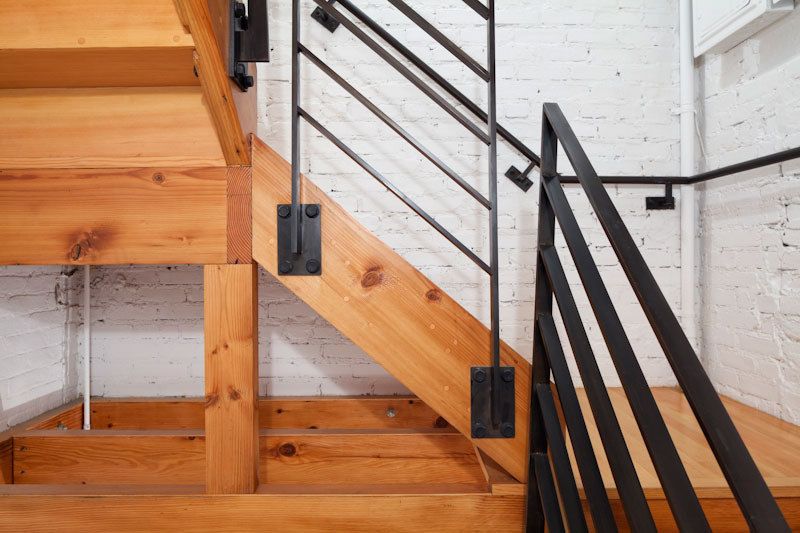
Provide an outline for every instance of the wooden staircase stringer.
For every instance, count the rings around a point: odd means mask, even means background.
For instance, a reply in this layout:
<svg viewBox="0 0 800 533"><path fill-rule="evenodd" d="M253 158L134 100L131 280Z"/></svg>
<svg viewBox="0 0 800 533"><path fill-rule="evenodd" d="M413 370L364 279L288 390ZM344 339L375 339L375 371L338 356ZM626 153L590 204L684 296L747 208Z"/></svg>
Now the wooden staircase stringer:
<svg viewBox="0 0 800 533"><path fill-rule="evenodd" d="M408 262L374 235L308 179L302 178L302 202L322 204L322 276L277 276L277 204L290 203L291 171L289 163L255 136L252 143L253 217L253 258L257 262L466 436L470 436L470 367L490 364L490 332L486 327ZM506 344L501 344L501 364L516 367L516 437L511 439L477 439L473 442L517 479L524 482L527 474L527 458L530 364Z"/></svg>

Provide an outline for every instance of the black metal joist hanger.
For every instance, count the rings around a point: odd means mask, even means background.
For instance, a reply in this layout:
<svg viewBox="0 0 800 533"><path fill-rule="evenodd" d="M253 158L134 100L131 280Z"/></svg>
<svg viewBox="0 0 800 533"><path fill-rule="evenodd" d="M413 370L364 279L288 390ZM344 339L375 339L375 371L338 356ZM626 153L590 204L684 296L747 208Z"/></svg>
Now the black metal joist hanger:
<svg viewBox="0 0 800 533"><path fill-rule="evenodd" d="M269 40L267 0L249 0L248 6L237 0L229 0L230 17L228 74L230 78L234 80L241 90L246 91L255 84L253 76L248 73L248 63L266 62L270 61L269 52Z"/></svg>

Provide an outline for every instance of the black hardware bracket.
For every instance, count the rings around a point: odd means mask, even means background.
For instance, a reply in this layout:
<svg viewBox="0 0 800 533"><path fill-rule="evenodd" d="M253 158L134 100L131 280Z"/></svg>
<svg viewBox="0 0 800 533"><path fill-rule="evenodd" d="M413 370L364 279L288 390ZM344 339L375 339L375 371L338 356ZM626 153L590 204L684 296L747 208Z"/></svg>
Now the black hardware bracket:
<svg viewBox="0 0 800 533"><path fill-rule="evenodd" d="M230 39L229 47L228 76L232 78L242 91L246 91L256 83L253 76L248 74L248 63L270 62L267 0L249 0L248 6L236 0L229 0L230 18L230 27L229 31Z"/></svg>
<svg viewBox="0 0 800 533"><path fill-rule="evenodd" d="M494 379L494 366L477 366L471 368L471 436L476 439L491 438L515 438L515 367L496 367L499 373L499 379ZM493 398L500 401L500 420L495 424L492 419L492 404ZM493 394L492 388L495 381L499 387L497 394Z"/></svg>
<svg viewBox="0 0 800 533"><path fill-rule="evenodd" d="M282 276L322 275L321 240L321 204L300 204L299 209L302 237L302 248L299 254L293 254L291 250L291 230L294 223L291 204L279 204L277 210L278 258L278 273Z"/></svg>
<svg viewBox="0 0 800 533"><path fill-rule="evenodd" d="M533 183L528 177L529 172L526 168L526 171L521 171L513 165L505 172L505 176L518 186L523 192L527 192L531 187Z"/></svg>
<svg viewBox="0 0 800 533"><path fill-rule="evenodd" d="M646 210L675 210L675 199L672 192L672 184L666 184L665 189L664 196L654 197L646 197Z"/></svg>
<svg viewBox="0 0 800 533"><path fill-rule="evenodd" d="M316 7L312 13L311 17L318 22L332 33L339 27L340 23L332 17L320 7ZM328 0L328 3L332 5L336 0Z"/></svg>

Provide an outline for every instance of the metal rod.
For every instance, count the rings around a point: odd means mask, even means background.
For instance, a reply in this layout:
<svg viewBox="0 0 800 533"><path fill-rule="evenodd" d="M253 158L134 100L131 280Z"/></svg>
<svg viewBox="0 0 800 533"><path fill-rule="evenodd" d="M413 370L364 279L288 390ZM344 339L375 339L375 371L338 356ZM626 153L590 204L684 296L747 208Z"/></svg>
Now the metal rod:
<svg viewBox="0 0 800 533"><path fill-rule="evenodd" d="M425 32L483 80L489 83L490 79L490 73L474 59L422 16L410 6L402 0L389 0L390 3ZM489 18L486 20L491 20L491 6L488 9ZM489 65L488 69L492 69Z"/></svg>
<svg viewBox="0 0 800 533"><path fill-rule="evenodd" d="M531 461L534 466L539 488L539 494L545 514L548 533L564 533L564 527L558 499L550 466L550 460L547 453L537 453L532 456Z"/></svg>
<svg viewBox="0 0 800 533"><path fill-rule="evenodd" d="M497 132L496 109L497 105L496 76L496 56L495 11L494 0L488 0L489 15L487 29L488 103L488 128L490 141L488 159L489 199L491 203L490 220L490 255L491 277L490 281L491 319L491 352L493 369L492 400L492 416L493 424L497 426L501 423L502 419L500 360L500 326L499 285L498 203L497 162Z"/></svg>
<svg viewBox="0 0 800 533"><path fill-rule="evenodd" d="M556 178L544 177L542 181L588 298L609 351L662 487L675 519L681 531L710 532L710 527L672 439L610 297L562 187ZM554 248L550 248L549 253L556 253Z"/></svg>
<svg viewBox="0 0 800 533"><path fill-rule="evenodd" d="M299 49L306 57L352 96L368 109L436 166L446 174L482 205L488 209L492 208L490 201L470 185L459 175L424 146L403 128L381 110L366 97L345 80L306 47L300 44Z"/></svg>
<svg viewBox="0 0 800 533"><path fill-rule="evenodd" d="M394 68L410 82L425 94L484 143L488 145L490 141L488 135L435 91L425 82L404 65L340 12L337 8L323 0L314 0L316 4L332 17L345 27L367 46Z"/></svg>
<svg viewBox="0 0 800 533"><path fill-rule="evenodd" d="M304 118L307 122L323 135L384 186L411 209L428 223L450 242L466 255L479 267L486 273L490 273L490 267L471 250L436 221L426 212L359 156L303 109L299 107L299 115Z"/></svg>
<svg viewBox="0 0 800 533"><path fill-rule="evenodd" d="M597 216L627 276L705 436L751 529L757 531L789 532L790 528L693 349L657 283L604 187L598 178L588 158L557 104L544 104L545 115L555 130ZM746 170L742 164L738 169Z"/></svg>
<svg viewBox="0 0 800 533"><path fill-rule="evenodd" d="M372 31L414 65L474 115L484 122L488 122L488 113L466 96L391 34L356 6L349 0L339 0L340 4ZM540 157L498 123L498 134L530 161L535 161L538 167ZM485 18L488 18L488 10Z"/></svg>
<svg viewBox="0 0 800 533"><path fill-rule="evenodd" d="M552 315L538 315L537 323L551 369L561 408L578 468L595 529L609 533L616 532L617 528L607 494L577 395ZM545 282L550 283L545 276Z"/></svg>
<svg viewBox="0 0 800 533"><path fill-rule="evenodd" d="M574 475L567 452L566 445L550 384L536 384L535 390L541 409L543 421L549 445L550 455L552 459L553 469L561 497L562 505L570 533L588 532L588 529Z"/></svg>
<svg viewBox="0 0 800 533"><path fill-rule="evenodd" d="M300 0L293 0L292 9L293 22L292 27L292 104L291 129L292 137L291 160L292 181L291 188L292 220L295 222L291 224L291 253L298 254L302 249L302 237L300 199L300 159L299 102L300 81L299 62L299 56Z"/></svg>
<svg viewBox="0 0 800 533"><path fill-rule="evenodd" d="M653 533L657 530L629 451L609 396L571 290L557 254L553 245L540 248L539 256L545 267L548 279L555 295L569 342L573 352L589 403L628 522L632 531Z"/></svg>
<svg viewBox="0 0 800 533"><path fill-rule="evenodd" d="M488 8L484 5L478 0L463 0L466 5L467 5L483 18L488 20L489 15Z"/></svg>

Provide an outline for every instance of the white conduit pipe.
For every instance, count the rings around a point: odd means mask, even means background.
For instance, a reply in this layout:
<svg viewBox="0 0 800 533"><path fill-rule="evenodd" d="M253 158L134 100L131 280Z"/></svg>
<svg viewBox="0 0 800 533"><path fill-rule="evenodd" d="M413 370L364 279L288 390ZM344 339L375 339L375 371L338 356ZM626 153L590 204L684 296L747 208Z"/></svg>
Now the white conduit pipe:
<svg viewBox="0 0 800 533"><path fill-rule="evenodd" d="M692 17L692 0L681 0L680 5L680 155L682 177L695 175L695 112L694 99L695 95ZM696 276L695 278L696 214L695 185L682 185L680 190L681 242L681 315L683 328L691 344L697 349L695 305Z"/></svg>
<svg viewBox="0 0 800 533"><path fill-rule="evenodd" d="M84 421L83 430L91 430L91 342L90 281L90 266L85 264L84 271L83 314L84 322L84 368L83 419Z"/></svg>

